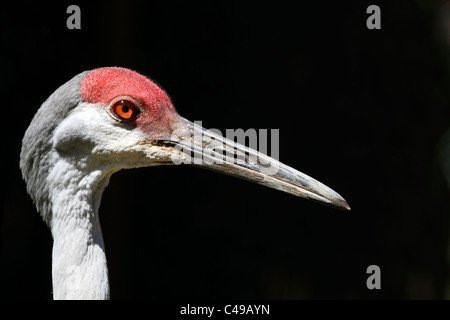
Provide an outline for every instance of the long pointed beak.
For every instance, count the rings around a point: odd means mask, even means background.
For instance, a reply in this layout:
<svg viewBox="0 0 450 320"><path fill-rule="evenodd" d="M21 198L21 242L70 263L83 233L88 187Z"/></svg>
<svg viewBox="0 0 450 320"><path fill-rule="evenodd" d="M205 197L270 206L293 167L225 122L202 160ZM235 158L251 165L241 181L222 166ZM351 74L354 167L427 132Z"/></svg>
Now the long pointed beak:
<svg viewBox="0 0 450 320"><path fill-rule="evenodd" d="M290 194L315 201L342 210L351 210L344 198L330 188L309 176L298 171L260 152L233 141L182 118L182 129L175 131L170 139L160 139L156 141L158 145L172 148L172 161L176 164L188 164L226 174L286 192Z"/></svg>

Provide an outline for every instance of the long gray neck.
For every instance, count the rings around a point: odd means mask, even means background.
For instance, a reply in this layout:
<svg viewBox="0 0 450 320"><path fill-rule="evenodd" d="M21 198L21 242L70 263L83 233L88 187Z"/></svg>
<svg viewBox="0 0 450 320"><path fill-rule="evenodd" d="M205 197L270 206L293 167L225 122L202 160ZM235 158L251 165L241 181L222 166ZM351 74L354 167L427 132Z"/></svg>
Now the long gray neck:
<svg viewBox="0 0 450 320"><path fill-rule="evenodd" d="M54 299L109 299L109 288L108 273L105 252L98 212L101 195L109 180L110 175L100 171L95 171L84 175L80 175L80 169L70 163L60 160L56 168L52 170L47 178L47 182L53 185L51 189L52 217L50 226L54 241L53 247L52 264L53 289Z"/></svg>
<svg viewBox="0 0 450 320"><path fill-rule="evenodd" d="M69 144L57 151L56 131L60 125L80 103L80 83L88 72L83 72L73 78L56 90L42 105L31 122L23 138L20 159L20 166L28 191L43 219L50 228L54 239L52 270L54 299L105 299L109 298L108 274L104 247L98 213L102 193L108 182L112 171L107 168L96 168L87 161L92 151L83 144ZM68 139L72 132L66 132Z"/></svg>

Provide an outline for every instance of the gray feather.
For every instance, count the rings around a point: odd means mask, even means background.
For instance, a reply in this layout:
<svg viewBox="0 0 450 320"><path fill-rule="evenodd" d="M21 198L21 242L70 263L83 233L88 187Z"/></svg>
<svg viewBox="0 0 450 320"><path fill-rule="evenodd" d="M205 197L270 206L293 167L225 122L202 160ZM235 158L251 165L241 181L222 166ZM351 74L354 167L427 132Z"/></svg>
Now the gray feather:
<svg viewBox="0 0 450 320"><path fill-rule="evenodd" d="M20 166L23 178L27 185L27 190L32 199L45 222L49 225L51 221L51 204L48 198L48 186L45 181L50 169L53 143L53 133L58 126L81 101L80 94L80 83L89 71L86 71L79 74L58 88L41 106L33 118L30 125L24 135L20 157Z"/></svg>

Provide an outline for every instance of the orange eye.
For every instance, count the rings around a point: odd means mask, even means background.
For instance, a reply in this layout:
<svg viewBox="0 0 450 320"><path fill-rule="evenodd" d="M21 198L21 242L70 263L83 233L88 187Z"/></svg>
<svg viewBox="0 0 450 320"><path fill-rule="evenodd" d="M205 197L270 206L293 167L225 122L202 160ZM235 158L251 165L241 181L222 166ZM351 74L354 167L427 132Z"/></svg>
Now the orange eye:
<svg viewBox="0 0 450 320"><path fill-rule="evenodd" d="M119 100L121 101L118 101L114 104L113 109L114 112L120 119L125 120L131 120L136 117L138 113L138 109L134 106L134 104L128 101L124 100Z"/></svg>

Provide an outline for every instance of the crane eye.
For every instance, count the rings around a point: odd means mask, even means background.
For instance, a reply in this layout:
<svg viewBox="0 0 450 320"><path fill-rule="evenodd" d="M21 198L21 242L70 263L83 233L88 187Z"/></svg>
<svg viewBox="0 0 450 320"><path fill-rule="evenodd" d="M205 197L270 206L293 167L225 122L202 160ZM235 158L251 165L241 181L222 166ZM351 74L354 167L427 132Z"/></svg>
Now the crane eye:
<svg viewBox="0 0 450 320"><path fill-rule="evenodd" d="M120 119L125 120L130 120L134 119L137 115L138 114L138 110L133 103L130 102L126 100L121 100L116 102L113 106L113 111Z"/></svg>

